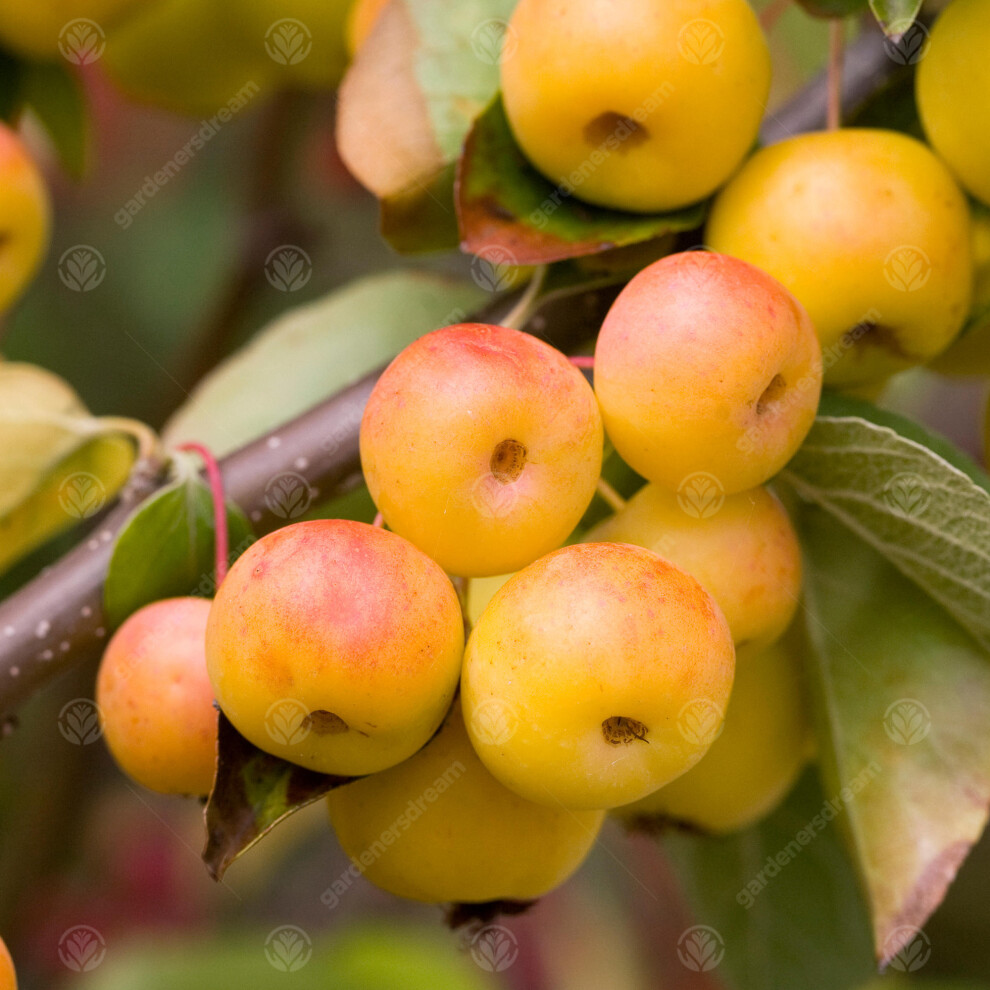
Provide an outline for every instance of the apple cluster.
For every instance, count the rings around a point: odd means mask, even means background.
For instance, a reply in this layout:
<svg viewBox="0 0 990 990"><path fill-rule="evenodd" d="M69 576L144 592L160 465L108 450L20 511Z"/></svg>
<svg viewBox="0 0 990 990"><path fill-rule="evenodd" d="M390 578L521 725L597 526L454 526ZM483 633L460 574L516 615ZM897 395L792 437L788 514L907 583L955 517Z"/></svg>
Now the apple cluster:
<svg viewBox="0 0 990 990"><path fill-rule="evenodd" d="M617 297L598 335L593 388L574 362L545 342L503 325L461 324L431 332L407 347L383 373L369 399L359 432L363 471L385 526L333 519L293 523L259 540L237 560L212 601L175 598L146 607L127 620L109 643L97 680L107 742L121 766L146 786L174 793L206 793L212 784L216 731L213 698L238 731L259 748L314 771L357 778L330 793L330 817L345 850L356 859L427 797L420 816L365 871L370 880L397 894L427 901L531 900L563 881L585 858L609 809L624 818L672 818L720 832L764 815L790 785L806 754L803 712L793 658L779 642L795 611L801 579L798 543L784 508L764 484L799 447L815 415L822 375L820 348L805 310L779 283L744 261L711 253L686 252L662 258L637 275ZM600 483L605 428L619 453L650 481L629 503L577 542L570 542ZM482 832L488 854L482 864L473 854Z"/></svg>

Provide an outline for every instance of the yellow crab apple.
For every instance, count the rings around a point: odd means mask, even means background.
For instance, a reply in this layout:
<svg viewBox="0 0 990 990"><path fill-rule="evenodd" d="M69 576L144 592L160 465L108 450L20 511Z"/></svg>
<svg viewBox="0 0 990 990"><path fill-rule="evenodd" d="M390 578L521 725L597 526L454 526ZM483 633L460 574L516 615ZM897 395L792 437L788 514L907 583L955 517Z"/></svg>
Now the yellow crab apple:
<svg viewBox="0 0 990 990"><path fill-rule="evenodd" d="M51 208L49 193L40 171L19 136L0 121L0 314L11 305L37 271L49 241Z"/></svg>
<svg viewBox="0 0 990 990"><path fill-rule="evenodd" d="M388 0L353 0L349 9L345 26L345 36L349 55L353 58L357 53L372 30Z"/></svg>
<svg viewBox="0 0 990 990"><path fill-rule="evenodd" d="M751 650L767 646L782 635L796 612L801 588L801 553L797 536L782 503L765 487L750 489L703 505L650 483L630 499L624 508L590 530L586 541L631 543L651 549L697 579L716 601L727 620L737 648L745 645Z"/></svg>
<svg viewBox="0 0 990 990"><path fill-rule="evenodd" d="M467 734L460 706L457 702L442 727L422 750L395 767L337 788L327 796L330 818L341 846L369 881L396 895L419 901L471 903L538 898L564 882L583 862L599 834L604 812L552 808L525 800L495 779L476 755ZM323 899L333 907L346 888L336 892L331 885Z"/></svg>
<svg viewBox="0 0 990 990"><path fill-rule="evenodd" d="M800 446L815 417L821 386L821 355L814 329L804 309L782 285L761 270L735 258L710 252L692 251L667 256L643 269L624 287L607 314L596 344L594 381L607 433L621 456L644 477L675 491L705 482L720 492L730 493L756 487L777 472Z"/></svg>
<svg viewBox="0 0 990 990"><path fill-rule="evenodd" d="M523 569L497 591L469 636L462 677L462 698L468 731L481 760L502 783L532 802L578 809L607 808L635 801L685 772L702 757L723 714L731 688L735 661L731 634L719 607L696 580L650 550L625 544L590 543L565 546ZM699 712L709 724L707 731L696 731Z"/></svg>
<svg viewBox="0 0 990 990"><path fill-rule="evenodd" d="M584 376L557 350L528 334L501 326L460 323L423 336L403 350L381 376L369 399L360 428L361 461L368 488L389 527L432 556L447 572L467 576L494 575L512 571L560 545L575 527L593 496L601 466L603 435L598 403Z"/></svg>
<svg viewBox="0 0 990 990"><path fill-rule="evenodd" d="M184 597L153 602L132 614L113 635L104 653L97 677L96 700L103 717L104 738L116 763L136 782L159 793L205 795L211 791L216 763L217 713L213 703L213 691L206 669L205 634L211 601L202 598Z"/></svg>
<svg viewBox="0 0 990 990"><path fill-rule="evenodd" d="M8 949L2 938L0 938L0 990L17 990L17 980L13 962Z"/></svg>
<svg viewBox="0 0 990 990"><path fill-rule="evenodd" d="M990 63L985 54L990 36L990 6L983 0L953 0L936 20L929 39L930 44L924 58L919 62L916 77L916 97L919 114L928 140L967 191L990 206Z"/></svg>
<svg viewBox="0 0 990 990"><path fill-rule="evenodd" d="M897 132L869 129L846 129L800 135L758 151L717 195L709 215L705 240L712 249L742 258L770 273L792 292L809 312L824 350L827 383L851 385L874 381L937 356L955 338L969 310L973 281L967 201L946 167L923 143Z"/></svg>
<svg viewBox="0 0 990 990"><path fill-rule="evenodd" d="M366 524L347 520L319 520L291 524L260 539L237 560L217 592L206 628L207 669L220 707L240 733L263 750L319 772L346 775L370 774L402 761L419 749L439 726L455 693L463 651L463 623L456 590L438 565L401 536Z"/></svg>
<svg viewBox="0 0 990 990"><path fill-rule="evenodd" d="M730 176L753 145L765 110L771 75L770 55L756 16L746 0L625 0L620 4L594 0L521 0L510 17L500 71L504 105L515 138L531 162L549 179L590 203L632 211L653 212L677 208L707 197Z"/></svg>
<svg viewBox="0 0 990 990"><path fill-rule="evenodd" d="M801 680L800 666L789 637L763 650L740 650L735 680L722 730L702 759L687 773L639 801L614 811L617 816L626 820L667 819L715 833L725 833L747 827L769 814L791 789L808 758L810 726Z"/></svg>
<svg viewBox="0 0 990 990"><path fill-rule="evenodd" d="M0 43L19 53L34 59L52 59L59 56L61 47L63 56L79 58L82 51L99 56L97 49L103 43L103 32L122 20L141 7L149 6L148 0L38 0L30 3L6 3L0 6ZM74 47L80 43L88 47L83 50ZM82 33L72 34L73 27Z"/></svg>

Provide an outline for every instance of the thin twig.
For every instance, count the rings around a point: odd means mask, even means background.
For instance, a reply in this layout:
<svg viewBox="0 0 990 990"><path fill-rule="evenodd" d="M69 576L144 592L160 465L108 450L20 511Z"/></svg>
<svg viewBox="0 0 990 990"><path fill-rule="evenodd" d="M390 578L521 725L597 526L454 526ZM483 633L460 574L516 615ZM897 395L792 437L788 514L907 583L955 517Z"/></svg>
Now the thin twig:
<svg viewBox="0 0 990 990"><path fill-rule="evenodd" d="M842 106L842 85L845 37L845 21L841 18L833 18L829 24L829 51L827 73L827 109L826 126L828 130L837 130L841 126Z"/></svg>
<svg viewBox="0 0 990 990"><path fill-rule="evenodd" d="M598 495L611 507L614 512L618 512L622 510L626 507L626 501L613 486L602 477L597 480L596 490Z"/></svg>

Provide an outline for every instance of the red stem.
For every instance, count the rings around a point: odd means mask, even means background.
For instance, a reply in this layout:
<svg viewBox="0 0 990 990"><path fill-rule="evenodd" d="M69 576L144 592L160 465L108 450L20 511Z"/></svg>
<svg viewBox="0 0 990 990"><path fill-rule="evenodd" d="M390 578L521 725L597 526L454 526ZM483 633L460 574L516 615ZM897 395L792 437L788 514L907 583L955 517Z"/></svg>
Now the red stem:
<svg viewBox="0 0 990 990"><path fill-rule="evenodd" d="M203 460L206 470L213 501L215 534L215 581L218 588L226 576L228 565L229 544L227 518L223 481L217 460L209 449L199 443L189 442L179 445L178 449L197 453Z"/></svg>
<svg viewBox="0 0 990 990"><path fill-rule="evenodd" d="M595 360L593 356L582 356L571 356L569 359L572 364L579 368L593 369Z"/></svg>

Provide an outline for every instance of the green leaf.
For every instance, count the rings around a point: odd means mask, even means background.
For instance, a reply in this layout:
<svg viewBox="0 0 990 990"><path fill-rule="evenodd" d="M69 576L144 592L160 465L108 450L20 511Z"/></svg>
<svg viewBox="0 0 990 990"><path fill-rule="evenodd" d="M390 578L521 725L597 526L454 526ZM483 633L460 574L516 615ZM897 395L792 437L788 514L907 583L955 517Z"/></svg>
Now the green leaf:
<svg viewBox="0 0 990 990"><path fill-rule="evenodd" d="M839 802L835 793L824 794L813 770L807 772L783 806L761 823L741 833L723 838L702 838L671 834L663 840L690 900L699 929L694 940L685 932L678 949L682 962L698 972L708 965L713 976L726 977L732 990L793 990L797 987L813 987L817 990L844 990L870 975L872 968L867 920L850 863L841 847L834 819Z"/></svg>
<svg viewBox="0 0 990 990"><path fill-rule="evenodd" d="M215 589L213 501L210 490L200 477L189 454L175 453L173 457L179 477L138 506L117 537L104 587L104 604L110 626L117 626L141 606L164 598L195 594L210 597ZM228 503L228 533L232 561L249 546L253 538L248 522L236 507Z"/></svg>
<svg viewBox="0 0 990 990"><path fill-rule="evenodd" d="M922 0L869 0L869 6L881 28L888 37L897 40L901 38L914 22L920 11L922 4Z"/></svg>
<svg viewBox="0 0 990 990"><path fill-rule="evenodd" d="M826 397L806 441L780 476L806 500L823 507L891 561L903 573L948 610L983 645L990 648L990 481L979 468L943 439L935 437L904 418L855 400Z"/></svg>
<svg viewBox="0 0 990 990"><path fill-rule="evenodd" d="M92 417L74 390L60 377L44 369L26 363L0 362L0 573L48 539L99 512L126 481L134 458L133 444L99 419Z"/></svg>
<svg viewBox="0 0 990 990"><path fill-rule="evenodd" d="M495 255L512 264L537 264L596 253L700 226L705 217L705 204L697 204L668 214L642 215L601 208L584 203L553 185L530 165L513 139L501 99L497 99L477 120L466 141L457 179L457 205L463 249L481 257Z"/></svg>
<svg viewBox="0 0 990 990"><path fill-rule="evenodd" d="M286 312L258 334L248 345L218 366L194 390L190 398L167 423L163 435L170 445L193 440L207 445L219 457L278 427L384 363L417 337L436 328L466 319L489 296L475 283L425 273L398 271L359 280L319 300Z"/></svg>
<svg viewBox="0 0 990 990"><path fill-rule="evenodd" d="M990 738L985 725L990 704L990 666L983 650L934 602L855 535L822 510L808 506L798 519L807 561L806 585L807 631L812 648L808 659L823 776L828 791L841 794L868 767L875 769L869 783L845 802L844 832L871 909L876 956L904 970L926 947L919 931L943 898L961 863L986 826L990 801Z"/></svg>
<svg viewBox="0 0 990 990"><path fill-rule="evenodd" d="M24 103L32 110L51 137L60 160L67 172L75 178L80 178L86 173L89 145L89 121L83 91L78 79L60 59L59 62L25 63L21 74L21 96Z"/></svg>
<svg viewBox="0 0 990 990"><path fill-rule="evenodd" d="M286 817L353 778L326 775L309 770L262 751L242 737L221 712L218 722L218 764L216 777L206 808L207 843L202 856L213 878L219 881L231 863ZM303 714L291 709L285 717L297 720L296 731Z"/></svg>
<svg viewBox="0 0 990 990"><path fill-rule="evenodd" d="M444 174L457 157L471 124L496 93L499 82L499 61L506 25L516 0L461 0L453 7L448 0L396 0L387 5L345 78L340 92L337 138L342 157L354 175L389 206L383 210L383 224L393 243L419 250L446 238L454 205Z"/></svg>

